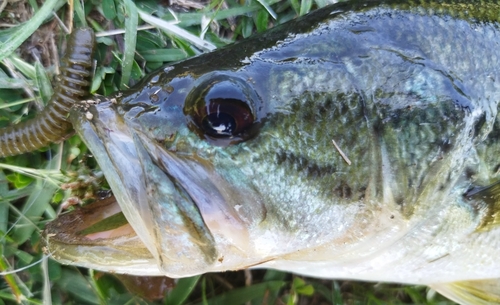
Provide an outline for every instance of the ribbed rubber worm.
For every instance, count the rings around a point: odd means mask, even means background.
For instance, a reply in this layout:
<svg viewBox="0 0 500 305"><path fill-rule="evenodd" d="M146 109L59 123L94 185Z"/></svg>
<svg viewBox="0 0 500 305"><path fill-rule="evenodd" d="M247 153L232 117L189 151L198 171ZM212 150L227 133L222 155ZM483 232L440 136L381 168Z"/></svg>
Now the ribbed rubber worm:
<svg viewBox="0 0 500 305"><path fill-rule="evenodd" d="M54 89L54 93L45 109L34 119L15 125L10 126L0 130L0 157L15 155L33 151L47 146L51 143L58 142L63 140L73 133L72 125L68 119L68 113L72 106L83 98L88 92L90 69L92 65L92 56L94 48L94 34L92 29L88 28L80 28L74 30L69 39L66 53L62 60L61 74Z"/></svg>

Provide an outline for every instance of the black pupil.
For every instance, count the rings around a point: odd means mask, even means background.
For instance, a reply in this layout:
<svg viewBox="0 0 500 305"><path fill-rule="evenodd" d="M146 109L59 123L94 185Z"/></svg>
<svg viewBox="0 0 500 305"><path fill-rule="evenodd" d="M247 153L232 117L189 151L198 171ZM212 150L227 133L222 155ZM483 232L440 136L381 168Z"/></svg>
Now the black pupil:
<svg viewBox="0 0 500 305"><path fill-rule="evenodd" d="M233 133L236 127L236 122L234 118L230 115L226 113L222 112L215 112L209 114L204 118L202 122L202 126L205 132L213 136L229 136L233 135Z"/></svg>

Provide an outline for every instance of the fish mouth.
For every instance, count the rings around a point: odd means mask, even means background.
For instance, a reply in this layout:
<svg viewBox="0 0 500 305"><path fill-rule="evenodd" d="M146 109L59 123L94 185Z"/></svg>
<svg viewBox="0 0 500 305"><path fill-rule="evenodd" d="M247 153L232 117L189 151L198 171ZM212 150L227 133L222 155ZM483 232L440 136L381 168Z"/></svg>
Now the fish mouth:
<svg viewBox="0 0 500 305"><path fill-rule="evenodd" d="M206 269L218 259L214 238L204 222L197 204L193 197L202 193L201 189L194 187L196 183L187 189L174 171L183 172L184 170L175 166L183 166L188 164L165 164L165 162L175 163L180 160L171 156L170 160L151 159L152 154L143 145L134 132L134 146L137 150L136 161L139 167L135 167L138 173L143 172L140 179L127 179L120 171L121 181L126 185L139 180L143 185L130 193L124 190L121 195L121 199L126 198L125 205L119 203L120 196L105 198L70 212L61 215L47 226L44 232L45 241L45 252L60 262L70 264L118 273L126 273L150 275L162 275L166 274L176 277L183 275L177 271L173 272L169 269L173 266L182 266L190 259L197 259ZM133 228L147 232L146 239ZM131 217L127 208L139 211ZM120 164L115 164L114 168L121 168ZM146 266L147 273L142 272ZM117 160L127 160L122 157Z"/></svg>
<svg viewBox="0 0 500 305"><path fill-rule="evenodd" d="M203 273L218 258L214 241L209 230L204 223L202 215L190 196L169 172L160 167L154 155L143 143L154 139L149 138L118 114L113 103L103 102L96 107L92 107L88 110L93 114L93 120L84 120L77 109L72 115L73 124L93 153L111 188L123 214L141 242L137 247L148 250L149 254L146 258L150 275L157 274L167 275L171 277L180 277ZM103 238L103 234L93 235L83 234L85 238L66 238L64 242L71 241L71 247L58 247L55 239L49 237L47 249L58 261L100 270L126 273L143 274L137 267L132 273L127 266L137 265L135 259L144 259L143 255L136 255L127 251L122 254L123 250L122 240ZM48 234L54 234L68 229L60 226L58 230L52 229ZM107 240L105 247L97 242L101 239ZM110 222L105 216L102 223ZM107 257L102 263L99 256Z"/></svg>
<svg viewBox="0 0 500 305"><path fill-rule="evenodd" d="M93 268L97 266L108 266L107 271L115 273L128 273L135 274L139 272L145 275L162 275L156 264L154 258L148 249L125 218L114 196L110 196L106 198L99 199L95 202L60 215L53 221L48 223L43 233L44 245L43 249L46 254L65 264L77 264L84 267Z"/></svg>
<svg viewBox="0 0 500 305"><path fill-rule="evenodd" d="M228 198L241 198L237 202L244 205L246 196L230 191L230 186L210 168L210 164L202 159L179 157L151 141L146 136L136 132L133 137L142 168L148 171L149 175L143 175L141 180L149 187L148 195L145 199L150 206L150 213L141 215L149 218L145 220L151 223L151 236L155 243L147 245L134 229L139 215L130 222L115 196L97 200L92 203L61 215L47 226L43 233L45 241L44 252L60 262L115 273L147 275L166 275L172 277L185 276L215 270L235 269L221 265L223 261L229 261L230 252L244 257L250 244L247 228L253 222L262 220L262 213L250 213L242 207L228 204ZM198 260L192 261L191 265L198 264L194 271L184 267L186 262L169 259L168 255L179 250ZM174 240L171 235L187 235L188 239ZM249 207L260 208L257 204L245 204ZM190 274L182 274L178 269L184 269ZM259 217L251 219L250 215L258 214ZM136 202L135 206L140 206L142 202ZM150 250L155 248L157 256Z"/></svg>

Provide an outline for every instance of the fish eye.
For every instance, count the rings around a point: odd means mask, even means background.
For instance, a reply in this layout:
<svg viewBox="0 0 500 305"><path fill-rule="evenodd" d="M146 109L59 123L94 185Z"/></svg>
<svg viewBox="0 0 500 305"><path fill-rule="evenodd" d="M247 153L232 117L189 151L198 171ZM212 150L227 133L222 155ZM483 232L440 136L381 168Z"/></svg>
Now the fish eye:
<svg viewBox="0 0 500 305"><path fill-rule="evenodd" d="M184 106L184 112L187 117L189 127L203 138L209 140L213 143L223 145L234 144L248 139L256 134L256 124L258 120L255 111L256 95L250 85L238 78L219 74L199 80L197 85L193 88L186 98L186 102Z"/></svg>

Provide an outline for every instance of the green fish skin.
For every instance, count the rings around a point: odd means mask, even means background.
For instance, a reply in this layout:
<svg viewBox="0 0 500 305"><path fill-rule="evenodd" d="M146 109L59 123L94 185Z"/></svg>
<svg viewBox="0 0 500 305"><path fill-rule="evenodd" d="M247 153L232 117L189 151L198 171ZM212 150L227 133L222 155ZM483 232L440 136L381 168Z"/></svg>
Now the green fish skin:
<svg viewBox="0 0 500 305"><path fill-rule="evenodd" d="M112 272L182 277L209 272L241 269L249 267L274 268L317 277L434 285L458 301L468 302L474 298L459 297L447 283L500 279L500 222L498 197L500 134L497 110L500 99L499 30L500 5L495 1L355 1L333 5L234 45L169 66L145 79L137 88L106 98L98 98L86 108L73 110L71 122L92 151L113 190L121 210L143 245L122 250L118 239L94 247L91 240L60 238L55 227L47 230L49 251L60 261ZM500 296L487 294L479 299L489 302L500 301Z"/></svg>

